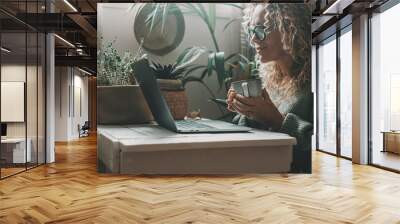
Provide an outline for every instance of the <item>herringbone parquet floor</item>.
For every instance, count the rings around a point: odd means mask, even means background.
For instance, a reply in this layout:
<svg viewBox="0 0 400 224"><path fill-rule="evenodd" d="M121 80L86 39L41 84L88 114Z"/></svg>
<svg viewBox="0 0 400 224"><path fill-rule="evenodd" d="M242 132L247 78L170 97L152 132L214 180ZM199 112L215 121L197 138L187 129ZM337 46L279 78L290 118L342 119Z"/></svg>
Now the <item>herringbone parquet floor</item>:
<svg viewBox="0 0 400 224"><path fill-rule="evenodd" d="M352 165L350 161L336 158L316 151L313 155L313 175L259 175L223 176L121 176L98 174L95 167L96 147L95 137L90 137L80 141L57 145L57 163L43 166L19 175L0 181L0 223L139 223L211 223L215 224L236 223L381 223L400 223L400 175L367 166Z"/></svg>

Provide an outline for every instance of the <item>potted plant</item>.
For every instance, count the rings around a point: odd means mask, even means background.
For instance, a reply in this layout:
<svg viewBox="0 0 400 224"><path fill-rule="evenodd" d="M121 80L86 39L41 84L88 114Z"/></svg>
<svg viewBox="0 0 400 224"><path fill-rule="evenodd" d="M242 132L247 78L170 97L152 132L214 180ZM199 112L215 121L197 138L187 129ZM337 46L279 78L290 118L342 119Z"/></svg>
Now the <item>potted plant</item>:
<svg viewBox="0 0 400 224"><path fill-rule="evenodd" d="M110 42L100 50L98 52L97 103L97 115L99 124L128 124L145 123L153 119L145 99L141 90L136 81L133 71L135 64L138 60L145 56L140 47L135 56L128 52L127 52L121 57L113 46L114 41Z"/></svg>
<svg viewBox="0 0 400 224"><path fill-rule="evenodd" d="M237 54L240 58L240 60L230 63L229 62L226 71L227 75L226 73L227 78L224 81L225 86L227 90L229 89L232 82L242 80L251 79L255 79L259 78L259 61L256 57L254 60L251 60L244 56L245 55Z"/></svg>
<svg viewBox="0 0 400 224"><path fill-rule="evenodd" d="M184 83L186 83L188 76L188 72L197 65L192 64L197 58L206 51L204 48L198 47L191 47L184 50L178 57L174 63L170 64L163 64L152 61L151 66L157 79L158 83L169 108L175 120L180 120L184 119L188 111L188 103L187 96L185 92Z"/></svg>
<svg viewBox="0 0 400 224"><path fill-rule="evenodd" d="M138 7L137 17L142 12L148 14L144 25L149 27L149 32L153 31L162 33L168 30L162 28L166 26L168 19L167 15L172 14L176 14L178 10L184 15L197 15L205 25L210 34L210 38L214 47L207 49L208 59L206 64L200 65L190 68L181 80L184 85L190 82L195 82L199 83L206 88L212 99L216 98L213 90L204 82L205 78L215 74L220 88L226 87L228 83L227 80L231 79L229 68L231 61L238 60L240 53L233 53L229 55L225 55L225 52L221 49L217 40L216 27L217 24L216 5L214 4L205 5L201 3L182 3L177 7L176 3L141 3L132 5L131 10ZM241 20L241 16L229 20L222 29L225 31L233 23ZM224 5L242 10L244 9L240 4L228 3L224 3ZM227 112L222 105L218 104L218 108L223 116ZM151 9L149 12L147 5L151 4ZM202 74L195 76L190 73L195 73ZM154 29L159 24L160 29Z"/></svg>

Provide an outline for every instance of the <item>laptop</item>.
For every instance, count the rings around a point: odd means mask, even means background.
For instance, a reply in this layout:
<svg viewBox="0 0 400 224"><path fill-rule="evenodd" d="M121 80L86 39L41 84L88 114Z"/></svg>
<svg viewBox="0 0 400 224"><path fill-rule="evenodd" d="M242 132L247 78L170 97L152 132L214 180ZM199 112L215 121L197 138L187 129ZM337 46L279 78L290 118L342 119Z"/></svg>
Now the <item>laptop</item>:
<svg viewBox="0 0 400 224"><path fill-rule="evenodd" d="M1 140L6 140L7 138L7 124L5 123L1 123Z"/></svg>
<svg viewBox="0 0 400 224"><path fill-rule="evenodd" d="M237 125L222 121L214 120L174 120L167 104L162 94L155 77L154 72L150 66L147 59L141 59L134 65L134 73L137 80L141 87L141 89L152 113L157 123L161 126L169 130L179 133L219 133L242 132L249 132L252 128Z"/></svg>

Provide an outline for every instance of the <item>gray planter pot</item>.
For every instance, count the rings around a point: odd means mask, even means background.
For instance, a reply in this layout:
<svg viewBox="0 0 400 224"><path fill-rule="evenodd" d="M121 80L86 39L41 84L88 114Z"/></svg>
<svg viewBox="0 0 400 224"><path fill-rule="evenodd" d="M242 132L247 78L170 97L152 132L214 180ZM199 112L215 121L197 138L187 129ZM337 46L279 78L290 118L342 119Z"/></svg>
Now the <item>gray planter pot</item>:
<svg viewBox="0 0 400 224"><path fill-rule="evenodd" d="M149 108L141 90L140 86L136 85L130 85L128 86L101 86L97 87L97 120L98 124L113 124L117 125L134 124L147 123L153 119L151 112Z"/></svg>

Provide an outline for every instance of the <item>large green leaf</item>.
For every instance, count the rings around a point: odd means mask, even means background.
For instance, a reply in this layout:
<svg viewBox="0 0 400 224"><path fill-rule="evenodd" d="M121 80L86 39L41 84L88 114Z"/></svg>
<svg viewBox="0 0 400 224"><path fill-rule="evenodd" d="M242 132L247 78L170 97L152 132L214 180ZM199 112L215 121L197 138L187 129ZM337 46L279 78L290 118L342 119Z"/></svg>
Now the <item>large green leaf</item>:
<svg viewBox="0 0 400 224"><path fill-rule="evenodd" d="M208 69L207 70L208 76L211 76L214 68L215 61L214 57L215 59L215 52L213 52L209 54L208 59L208 66L207 64Z"/></svg>
<svg viewBox="0 0 400 224"><path fill-rule="evenodd" d="M204 65L196 65L198 66L194 66L189 69L185 72L184 77L187 77L191 75L191 73L197 70L202 68L206 68L208 66Z"/></svg>
<svg viewBox="0 0 400 224"><path fill-rule="evenodd" d="M210 19L202 3L186 3L184 7L189 9L200 17L204 22L207 26L210 32L211 37L213 41L216 51L219 51L219 47L215 36L214 29L212 28L212 24L210 23Z"/></svg>
<svg viewBox="0 0 400 224"><path fill-rule="evenodd" d="M205 11L203 12L199 7L195 7L198 5L191 3L187 3L183 5L188 9L189 9L190 12L193 13L201 18L206 24L207 25L208 25L208 21L206 12Z"/></svg>
<svg viewBox="0 0 400 224"><path fill-rule="evenodd" d="M181 11L178 6L174 3L146 3L138 10L140 11L146 4L150 4L151 4L152 10L147 16L145 22L146 26L150 26L150 33L154 28L154 27L160 23L161 23L161 33L164 33L165 29L165 25L168 17L168 15L174 14L177 11Z"/></svg>
<svg viewBox="0 0 400 224"><path fill-rule="evenodd" d="M207 90L212 97L212 98L216 98L213 92L207 85L203 80L203 79L196 77L192 77L193 76L189 77L185 78L187 79L182 80L182 84L184 87L187 83L192 82L197 82L203 85Z"/></svg>
<svg viewBox="0 0 400 224"><path fill-rule="evenodd" d="M171 4L165 3L164 2L163 7L162 20L161 29L161 33L164 33L165 23L165 22L167 19L167 17L169 13L169 9L171 6Z"/></svg>
<svg viewBox="0 0 400 224"><path fill-rule="evenodd" d="M184 67L192 63L196 60L204 53L208 50L207 49L203 47L199 47L195 46L194 47L190 47L185 49L178 57L176 61L177 67Z"/></svg>
<svg viewBox="0 0 400 224"><path fill-rule="evenodd" d="M182 79L182 85L184 86L189 82L200 82L204 84L205 84L202 79L198 78L199 77L190 76L188 77L187 77L184 79Z"/></svg>
<svg viewBox="0 0 400 224"><path fill-rule="evenodd" d="M153 15L149 18L151 18L151 23L149 31L149 33L151 33L158 17L158 10L160 9L161 5L161 3L159 3L154 5L152 13L149 15ZM166 21L160 21L163 23Z"/></svg>
<svg viewBox="0 0 400 224"><path fill-rule="evenodd" d="M215 55L215 66L217 74L217 76L220 87L222 87L223 84L226 77L225 76L225 66L224 68L225 63L224 52L217 52Z"/></svg>
<svg viewBox="0 0 400 224"><path fill-rule="evenodd" d="M239 55L239 53L234 53L226 57L225 61L228 61L234 57Z"/></svg>
<svg viewBox="0 0 400 224"><path fill-rule="evenodd" d="M135 8L139 7L139 11L138 9L139 12L140 8L145 7L143 6L147 3L133 3L132 5L128 7L127 11L129 12L134 10Z"/></svg>
<svg viewBox="0 0 400 224"><path fill-rule="evenodd" d="M213 3L208 3L209 8L209 12L208 14L209 18L209 22L213 32L215 32L216 22L216 5Z"/></svg>
<svg viewBox="0 0 400 224"><path fill-rule="evenodd" d="M246 66L246 64L240 61L238 62L240 67L241 72L245 72Z"/></svg>
<svg viewBox="0 0 400 224"><path fill-rule="evenodd" d="M143 8L146 4L142 3L136 3L138 4L134 4L127 10L132 10L136 8L138 8L138 9L135 16L135 20L138 19L139 13Z"/></svg>
<svg viewBox="0 0 400 224"><path fill-rule="evenodd" d="M198 13L209 26L211 25L209 19L209 18L205 9L202 3L196 3L197 7L197 11Z"/></svg>
<svg viewBox="0 0 400 224"><path fill-rule="evenodd" d="M224 3L222 4L226 5L237 8L242 10L245 8L235 3Z"/></svg>
<svg viewBox="0 0 400 224"><path fill-rule="evenodd" d="M247 63L250 63L250 61L247 57L242 54L239 53L239 55L238 53L239 57Z"/></svg>
<svg viewBox="0 0 400 224"><path fill-rule="evenodd" d="M182 10L181 9L182 14L190 15L194 15L198 14L193 11L193 7L189 5L191 4L189 3L185 4L179 4L179 6L180 6Z"/></svg>
<svg viewBox="0 0 400 224"><path fill-rule="evenodd" d="M234 18L232 19L226 23L223 29L224 32L230 25L236 21L239 21L243 18Z"/></svg>
<svg viewBox="0 0 400 224"><path fill-rule="evenodd" d="M206 70L205 68L201 74L200 78L203 80L206 76L208 71L207 67Z"/></svg>
<svg viewBox="0 0 400 224"><path fill-rule="evenodd" d="M231 54L225 58L225 61L229 61L231 59L236 56L240 56L238 57L244 61L244 62L249 63L250 63L250 61L247 57L242 54L238 53L233 53Z"/></svg>

